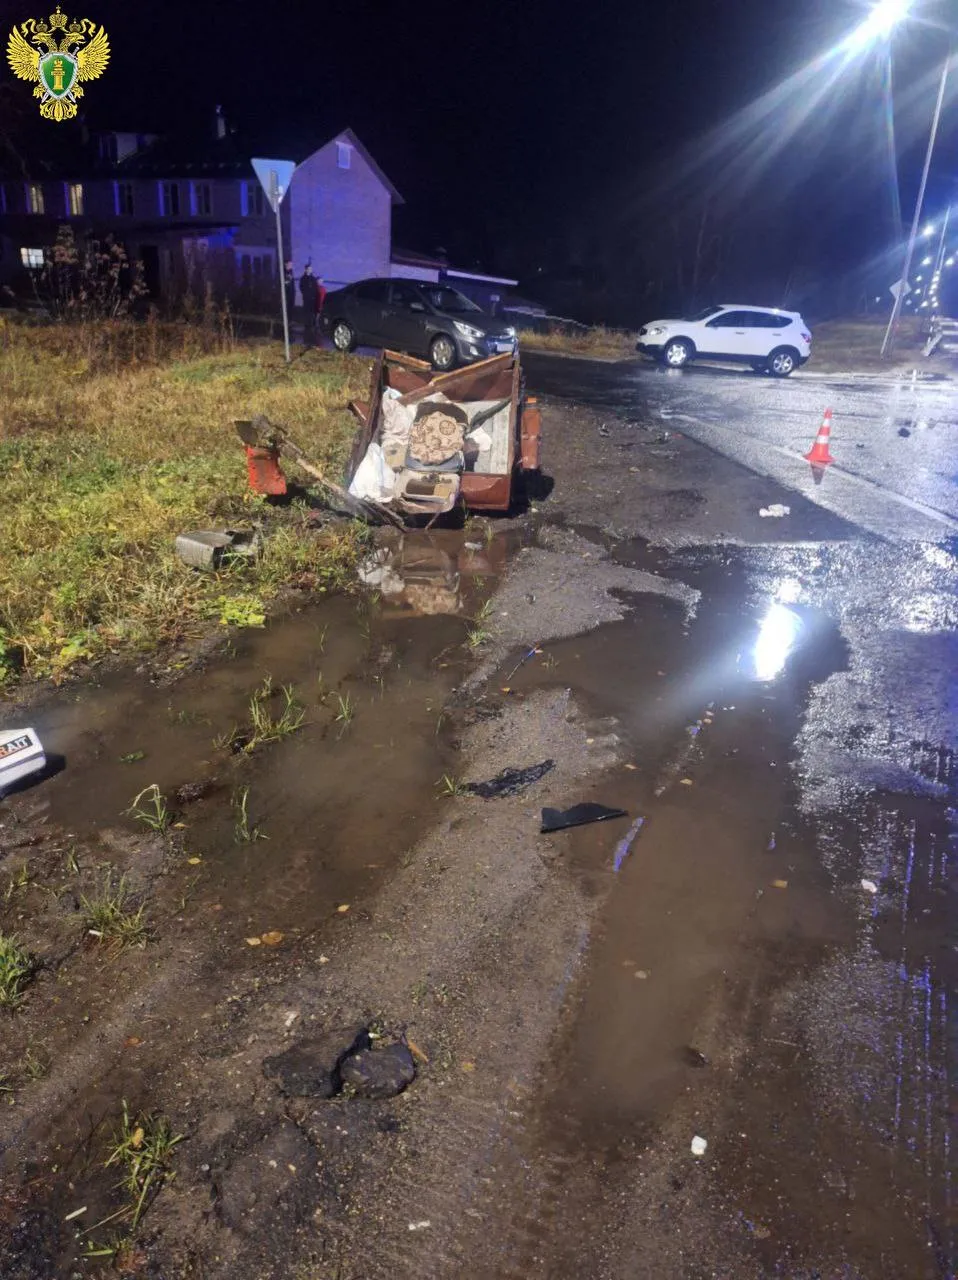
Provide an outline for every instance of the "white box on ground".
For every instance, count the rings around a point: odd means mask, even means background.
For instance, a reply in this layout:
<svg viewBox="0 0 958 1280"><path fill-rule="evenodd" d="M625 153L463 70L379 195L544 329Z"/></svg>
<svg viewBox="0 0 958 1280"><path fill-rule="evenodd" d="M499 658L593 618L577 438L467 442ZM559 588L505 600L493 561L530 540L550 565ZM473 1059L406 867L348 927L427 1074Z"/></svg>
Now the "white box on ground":
<svg viewBox="0 0 958 1280"><path fill-rule="evenodd" d="M31 727L17 730L0 730L0 797L11 786L23 779L42 772L46 767L46 758L44 749L36 732Z"/></svg>

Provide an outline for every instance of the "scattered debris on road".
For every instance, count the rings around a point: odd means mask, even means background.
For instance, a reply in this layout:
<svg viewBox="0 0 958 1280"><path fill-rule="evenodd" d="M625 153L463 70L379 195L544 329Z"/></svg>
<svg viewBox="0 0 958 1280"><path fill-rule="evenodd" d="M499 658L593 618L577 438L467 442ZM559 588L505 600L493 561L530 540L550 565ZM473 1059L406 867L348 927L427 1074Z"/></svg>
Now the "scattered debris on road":
<svg viewBox="0 0 958 1280"><path fill-rule="evenodd" d="M697 1135L692 1138L691 1149L692 1155L698 1157L704 1156L706 1152L708 1144L706 1139Z"/></svg>
<svg viewBox="0 0 958 1280"><path fill-rule="evenodd" d="M628 816L626 810L604 806L596 803L582 803L562 812L553 808L542 808L541 834L559 831L578 826L601 822Z"/></svg>
<svg viewBox="0 0 958 1280"><path fill-rule="evenodd" d="M759 514L761 518L782 518L791 514L791 510L790 506L779 503L775 503L760 509Z"/></svg>
<svg viewBox="0 0 958 1280"><path fill-rule="evenodd" d="M0 732L0 795L16 784L36 775L42 774L47 766L47 758L39 737L31 727L19 730L9 730Z"/></svg>
<svg viewBox="0 0 958 1280"><path fill-rule="evenodd" d="M489 781L465 784L464 790L485 799L491 799L515 795L540 780L554 768L556 762L550 758L538 764L522 769L505 769Z"/></svg>
<svg viewBox="0 0 958 1280"><path fill-rule="evenodd" d="M862 889L866 892L873 895L878 893L878 887L876 883L869 879L862 879L861 884Z"/></svg>
<svg viewBox="0 0 958 1280"><path fill-rule="evenodd" d="M222 531L208 530L186 532L177 536L175 540L176 553L183 562L192 567L204 569L217 569L231 557L255 558L262 550L262 538L258 531L240 531L227 529Z"/></svg>
<svg viewBox="0 0 958 1280"><path fill-rule="evenodd" d="M289 437L281 426L272 423L263 415L257 415L251 420L237 420L234 425L239 436L246 448L249 485L254 492L268 496L284 496L287 491L286 478L279 464L280 455L290 458L328 493L329 503L333 510L362 519L372 524L388 523L402 528L402 521L398 516L380 503L358 498L331 480L309 460L303 450Z"/></svg>
<svg viewBox="0 0 958 1280"><path fill-rule="evenodd" d="M386 350L373 367L368 402L349 405L360 421L346 475L350 494L386 507L404 518L427 517L430 523L460 502L469 510L507 511L512 503L515 478L520 471L536 471L539 465L540 411L534 399L523 398L521 366L514 354L499 355L438 376L421 361Z"/></svg>

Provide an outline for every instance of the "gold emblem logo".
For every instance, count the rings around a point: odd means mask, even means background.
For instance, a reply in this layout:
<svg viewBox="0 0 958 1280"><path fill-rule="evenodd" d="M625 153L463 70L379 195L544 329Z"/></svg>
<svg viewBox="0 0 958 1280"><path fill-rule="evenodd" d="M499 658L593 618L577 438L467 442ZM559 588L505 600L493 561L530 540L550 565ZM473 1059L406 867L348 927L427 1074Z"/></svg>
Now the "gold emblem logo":
<svg viewBox="0 0 958 1280"><path fill-rule="evenodd" d="M70 21L59 5L49 19L30 19L15 27L9 37L7 53L11 68L19 79L36 82L32 95L40 100L41 115L56 122L72 118L77 115L77 99L85 94L81 82L98 78L107 66L110 54L108 38L102 25L98 28L88 19Z"/></svg>

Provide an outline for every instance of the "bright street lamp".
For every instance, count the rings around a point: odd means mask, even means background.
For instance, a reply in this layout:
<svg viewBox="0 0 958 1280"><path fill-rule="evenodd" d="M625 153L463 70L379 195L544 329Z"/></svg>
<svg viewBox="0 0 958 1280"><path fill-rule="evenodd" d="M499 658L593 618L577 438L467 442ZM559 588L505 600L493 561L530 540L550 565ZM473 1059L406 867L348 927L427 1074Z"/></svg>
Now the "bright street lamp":
<svg viewBox="0 0 958 1280"><path fill-rule="evenodd" d="M850 51L859 51L873 43L888 38L896 26L902 22L907 16L911 6L911 0L878 0L867 17L845 42L845 47Z"/></svg>

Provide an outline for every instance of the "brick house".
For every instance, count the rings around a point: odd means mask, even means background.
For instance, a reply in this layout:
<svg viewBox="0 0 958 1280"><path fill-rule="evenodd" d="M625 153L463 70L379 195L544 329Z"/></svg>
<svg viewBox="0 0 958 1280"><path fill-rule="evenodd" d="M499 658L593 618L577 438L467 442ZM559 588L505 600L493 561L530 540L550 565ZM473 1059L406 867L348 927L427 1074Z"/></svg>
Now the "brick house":
<svg viewBox="0 0 958 1280"><path fill-rule="evenodd" d="M238 138L218 111L209 135L180 138L128 133L74 134L66 147L64 135L51 139L42 158L32 150L28 168L8 161L0 169L0 284L23 285L28 269L40 266L61 225L71 224L78 237L114 233L144 265L147 284L154 299L171 300L190 291L201 298L209 283L218 297L229 296L238 310L275 305L279 269L275 220L249 161L253 154L301 157ZM282 209L285 255L292 258L297 278L307 260L330 289L362 276L390 274L392 209L402 198L351 130L344 129L301 159Z"/></svg>

